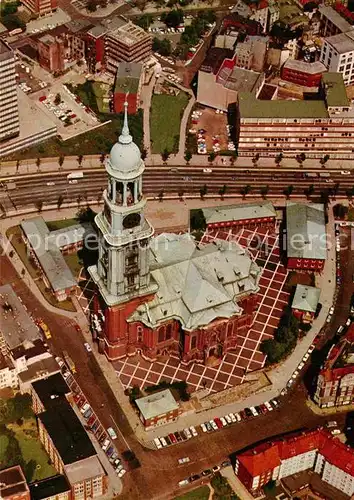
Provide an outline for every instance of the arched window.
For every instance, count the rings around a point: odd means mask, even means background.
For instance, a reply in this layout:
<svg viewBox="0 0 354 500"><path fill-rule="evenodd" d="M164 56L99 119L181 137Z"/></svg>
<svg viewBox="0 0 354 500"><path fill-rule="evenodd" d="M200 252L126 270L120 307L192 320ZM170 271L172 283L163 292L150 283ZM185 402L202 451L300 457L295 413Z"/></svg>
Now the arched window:
<svg viewBox="0 0 354 500"><path fill-rule="evenodd" d="M138 342L142 342L143 340L143 327L141 326L137 326L137 340Z"/></svg>
<svg viewBox="0 0 354 500"><path fill-rule="evenodd" d="M166 327L166 340L167 340L171 339L172 335L172 325L170 322Z"/></svg>

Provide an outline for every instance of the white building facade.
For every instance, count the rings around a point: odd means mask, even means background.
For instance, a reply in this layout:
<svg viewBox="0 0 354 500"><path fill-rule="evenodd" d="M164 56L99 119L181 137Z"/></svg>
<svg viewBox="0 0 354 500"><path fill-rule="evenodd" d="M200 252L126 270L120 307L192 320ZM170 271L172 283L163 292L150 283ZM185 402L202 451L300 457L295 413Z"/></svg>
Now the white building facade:
<svg viewBox="0 0 354 500"><path fill-rule="evenodd" d="M326 38L322 46L320 60L327 68L329 72L341 73L343 75L343 79L346 86L354 84L354 30L344 33L342 33Z"/></svg>
<svg viewBox="0 0 354 500"><path fill-rule="evenodd" d="M15 57L12 50L4 41L0 40L0 142L18 135L20 130L18 104L17 89L15 70Z"/></svg>

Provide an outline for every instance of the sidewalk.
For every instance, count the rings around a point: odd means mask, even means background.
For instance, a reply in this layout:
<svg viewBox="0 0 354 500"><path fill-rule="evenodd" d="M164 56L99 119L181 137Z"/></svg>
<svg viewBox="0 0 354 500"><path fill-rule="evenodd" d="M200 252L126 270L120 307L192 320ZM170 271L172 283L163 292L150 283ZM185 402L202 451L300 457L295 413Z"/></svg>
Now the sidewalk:
<svg viewBox="0 0 354 500"><path fill-rule="evenodd" d="M221 475L227 479L231 487L237 496L242 500L254 500L254 498L245 487L238 478L235 474L233 468L230 466L220 470Z"/></svg>

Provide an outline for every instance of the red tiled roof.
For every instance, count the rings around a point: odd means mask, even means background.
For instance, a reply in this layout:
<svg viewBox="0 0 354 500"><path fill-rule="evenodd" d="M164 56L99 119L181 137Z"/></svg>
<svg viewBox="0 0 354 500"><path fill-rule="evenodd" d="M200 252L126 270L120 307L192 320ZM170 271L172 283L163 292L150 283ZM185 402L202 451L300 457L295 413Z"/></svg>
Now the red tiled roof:
<svg viewBox="0 0 354 500"><path fill-rule="evenodd" d="M311 432L307 432L290 439L282 441L279 445L279 450L280 458L283 460L305 453L311 450L317 450L320 446L321 432L320 430L316 430Z"/></svg>
<svg viewBox="0 0 354 500"><path fill-rule="evenodd" d="M277 443L266 443L261 445L238 456L238 460L253 477L259 476L270 470L272 470L276 467L280 465L280 460Z"/></svg>
<svg viewBox="0 0 354 500"><path fill-rule="evenodd" d="M321 447L320 452L330 464L334 465L348 474L354 477L354 450L342 443L337 439L327 434L327 438L323 446Z"/></svg>

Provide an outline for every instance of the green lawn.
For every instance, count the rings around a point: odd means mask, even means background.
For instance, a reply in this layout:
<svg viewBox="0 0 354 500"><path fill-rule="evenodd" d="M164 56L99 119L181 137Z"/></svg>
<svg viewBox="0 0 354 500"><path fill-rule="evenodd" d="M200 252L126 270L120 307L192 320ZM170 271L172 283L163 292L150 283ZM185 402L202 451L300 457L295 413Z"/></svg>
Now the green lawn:
<svg viewBox="0 0 354 500"><path fill-rule="evenodd" d="M8 443L8 437L5 435L0 435L0 468L4 468L2 467L7 464L3 463L5 462L5 454Z"/></svg>
<svg viewBox="0 0 354 500"><path fill-rule="evenodd" d="M198 488L175 498L174 500L208 500L210 492L210 490L208 486L202 486Z"/></svg>
<svg viewBox="0 0 354 500"><path fill-rule="evenodd" d="M107 113L110 111L109 108L109 104L108 102L104 102L103 99L107 97L109 89L109 85L107 85L103 83L98 82L94 82L92 86L96 99L98 110L102 113Z"/></svg>
<svg viewBox="0 0 354 500"><path fill-rule="evenodd" d="M165 149L174 153L178 151L178 147L180 131L180 125L184 110L188 103L189 97L186 93L180 92L177 96L173 96L165 94L157 95L153 95L151 104L150 125L151 148L153 153L159 154Z"/></svg>
<svg viewBox="0 0 354 500"><path fill-rule="evenodd" d="M49 230L49 231L53 231L64 228L74 225L78 224L78 220L76 218L72 218L70 219L66 219L51 221L47 221L47 226Z"/></svg>
<svg viewBox="0 0 354 500"><path fill-rule="evenodd" d="M33 418L24 422L23 426L20 427L15 424L10 424L9 427L14 431L20 446L23 458L26 463L31 459L36 461L37 467L32 480L38 480L46 478L56 474L57 473L54 467L48 464L49 457L45 451L39 439L37 427L35 419Z"/></svg>

